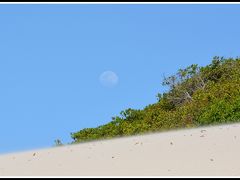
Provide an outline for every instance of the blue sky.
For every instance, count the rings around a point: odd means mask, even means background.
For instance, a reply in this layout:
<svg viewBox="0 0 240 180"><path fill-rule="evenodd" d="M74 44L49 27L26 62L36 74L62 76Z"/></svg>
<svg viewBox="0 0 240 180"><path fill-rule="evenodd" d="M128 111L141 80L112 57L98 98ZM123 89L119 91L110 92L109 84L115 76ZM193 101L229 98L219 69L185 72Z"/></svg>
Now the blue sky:
<svg viewBox="0 0 240 180"><path fill-rule="evenodd" d="M239 57L240 27L240 5L119 5L1 5L0 7L0 119L1 123L0 130L0 153L26 150L54 146L54 139L60 139L65 143L71 142L70 133L75 132L83 128L94 127L109 122L113 116L118 115L120 111L129 108L140 109L149 104L156 102L156 93L165 91L161 85L163 74L170 75L179 69L194 63L205 65L211 62L212 56ZM119 82L112 87L103 86L99 81L100 74L108 70L116 72Z"/></svg>

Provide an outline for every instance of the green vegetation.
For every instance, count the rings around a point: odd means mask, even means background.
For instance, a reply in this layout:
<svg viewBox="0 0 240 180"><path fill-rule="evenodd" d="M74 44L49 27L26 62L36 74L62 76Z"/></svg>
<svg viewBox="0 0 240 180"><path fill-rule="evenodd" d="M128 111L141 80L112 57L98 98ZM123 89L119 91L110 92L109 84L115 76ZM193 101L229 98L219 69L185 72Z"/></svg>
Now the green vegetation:
<svg viewBox="0 0 240 180"><path fill-rule="evenodd" d="M134 135L149 132L153 132L179 128L196 127L206 125L240 121L240 58L230 58L226 59L222 57L214 57L211 64L204 67L199 67L198 65L194 64L184 69L179 69L177 73L169 77L164 78L162 85L169 87L169 92L157 95L158 101L145 107L144 109L138 110L129 108L121 112L119 116L113 117L111 122L95 128L86 128L74 133L70 133L74 143L75 143L99 139L103 139L124 136Z"/></svg>

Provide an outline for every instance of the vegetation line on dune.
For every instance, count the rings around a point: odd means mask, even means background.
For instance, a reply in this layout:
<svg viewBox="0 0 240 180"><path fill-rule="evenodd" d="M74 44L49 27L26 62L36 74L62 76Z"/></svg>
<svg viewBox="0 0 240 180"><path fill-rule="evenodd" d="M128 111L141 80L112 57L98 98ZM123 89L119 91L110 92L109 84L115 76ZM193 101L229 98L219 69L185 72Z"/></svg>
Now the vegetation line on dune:
<svg viewBox="0 0 240 180"><path fill-rule="evenodd" d="M70 134L73 140L72 144L82 142L101 139L105 139L124 136L137 135L149 132L156 132L182 128L195 127L225 123L236 122L240 121L240 58L229 58L219 57L215 56L209 65L200 68L196 63L184 69L179 69L177 73L171 76L164 78L162 85L170 87L167 93L157 94L157 102L153 104L148 105L143 109L133 109L129 108L123 111L121 111L119 116L112 117L112 121L104 125L99 126L95 128L85 128L77 132ZM61 144L59 140L57 144Z"/></svg>

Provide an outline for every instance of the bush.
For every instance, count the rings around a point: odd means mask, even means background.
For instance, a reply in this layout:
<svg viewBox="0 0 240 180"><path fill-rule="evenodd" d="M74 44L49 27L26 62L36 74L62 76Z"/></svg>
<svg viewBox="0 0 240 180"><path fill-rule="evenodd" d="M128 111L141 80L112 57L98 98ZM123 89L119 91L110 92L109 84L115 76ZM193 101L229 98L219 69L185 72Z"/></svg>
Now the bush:
<svg viewBox="0 0 240 180"><path fill-rule="evenodd" d="M98 139L132 135L155 131L160 131L178 128L191 127L195 127L205 125L215 124L240 121L240 58L235 59L231 58L225 59L222 57L214 57L211 64L204 67L199 67L198 65L194 64L184 69L180 69L175 75L164 78L163 85L169 86L169 90L167 93L157 94L157 102L149 105L141 110L137 110L129 108L120 112L120 116L113 117L109 123L95 128L85 128L75 133L71 133L73 143Z"/></svg>

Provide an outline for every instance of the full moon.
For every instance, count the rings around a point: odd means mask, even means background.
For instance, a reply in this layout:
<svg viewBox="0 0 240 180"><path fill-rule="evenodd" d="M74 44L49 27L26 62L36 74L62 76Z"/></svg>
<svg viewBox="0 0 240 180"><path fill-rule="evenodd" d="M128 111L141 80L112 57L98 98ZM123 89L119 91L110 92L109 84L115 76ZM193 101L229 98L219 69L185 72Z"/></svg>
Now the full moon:
<svg viewBox="0 0 240 180"><path fill-rule="evenodd" d="M112 71L106 71L104 72L100 75L99 80L101 84L107 87L112 87L116 85L117 85L118 81L118 77L116 73Z"/></svg>

